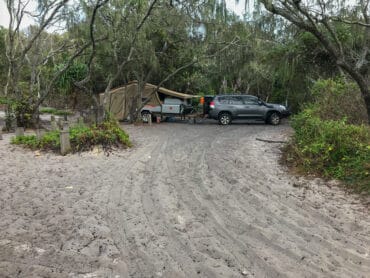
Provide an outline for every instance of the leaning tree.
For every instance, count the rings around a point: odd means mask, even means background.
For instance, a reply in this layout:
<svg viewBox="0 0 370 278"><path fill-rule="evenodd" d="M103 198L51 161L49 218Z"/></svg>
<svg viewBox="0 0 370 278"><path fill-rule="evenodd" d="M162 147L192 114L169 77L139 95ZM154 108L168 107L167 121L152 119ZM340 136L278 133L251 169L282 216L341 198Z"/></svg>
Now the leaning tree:
<svg viewBox="0 0 370 278"><path fill-rule="evenodd" d="M315 1L303 0L259 0L269 12L281 16L301 29L312 34L333 59L340 70L348 74L359 86L366 108L368 116L368 121L370 124L370 8L369 10L370 0L359 0L355 1L339 0L319 0Z"/></svg>

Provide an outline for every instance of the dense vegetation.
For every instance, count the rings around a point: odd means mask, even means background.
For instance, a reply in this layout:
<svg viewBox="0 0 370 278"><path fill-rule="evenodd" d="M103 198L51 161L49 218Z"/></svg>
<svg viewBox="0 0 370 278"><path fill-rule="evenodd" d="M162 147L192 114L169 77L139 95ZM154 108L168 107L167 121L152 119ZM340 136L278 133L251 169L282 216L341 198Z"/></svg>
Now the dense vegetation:
<svg viewBox="0 0 370 278"><path fill-rule="evenodd" d="M98 94L135 79L142 85L148 82L191 94L210 94L234 92L254 94L268 101L287 104L293 112L298 113L292 124L296 131L295 142L295 156L310 170L320 171L327 175L363 183L367 180L370 110L370 0L320 0L316 1L274 0L245 1L246 5L244 17L238 17L226 8L226 0L189 1L167 0L110 1L106 0L78 1L37 1L38 5L34 12L35 24L24 29L18 27L28 11L27 1L8 0L7 7L12 20L7 28L0 28L0 85L5 90L0 91L0 100L6 107L8 129L14 118L21 127L37 123L40 106L53 106L62 111L99 105ZM130 105L136 108L143 104L139 93ZM135 120L135 114L129 118Z"/></svg>
<svg viewBox="0 0 370 278"><path fill-rule="evenodd" d="M296 4L300 1L262 1L273 13L261 9L261 4L246 8L244 18L240 18L227 9L224 0L202 1L113 1L101 0L64 3L66 1L39 1L39 22L23 30L16 27L22 16L15 12L28 2L9 0L10 13L14 18L13 24L0 30L0 70L1 94L6 96L13 104L8 112L13 113L20 125L24 125L33 120L40 105L51 105L64 109L97 105L97 94L135 79L142 83L162 84L171 89L193 94L209 94L233 92L250 93L267 100L288 104L293 111L299 111L303 104L312 100L311 87L315 80L343 75L355 81L360 95L362 81L368 81L369 61L369 33L368 18L363 16L369 13L367 2L362 0L354 5L345 1L320 1L322 11L312 12L311 4ZM284 11L289 8L299 21L287 17ZM301 22L318 22L313 26L305 26ZM361 94L367 104L370 95ZM50 11L55 11L55 16L49 21ZM310 11L308 15L300 16L302 11ZM355 69L356 73L348 72L348 68ZM65 26L62 31L55 26ZM272 13L283 15L278 17Z"/></svg>
<svg viewBox="0 0 370 278"><path fill-rule="evenodd" d="M91 126L77 125L70 128L70 139L72 152L78 152L91 150L95 146L101 146L105 152L109 154L113 147L130 147L131 143L128 136L120 127L116 121L112 120L108 120L96 125ZM45 134L39 139L34 135L26 135L12 138L12 143L34 149L59 152L60 150L60 133L59 129L54 131L50 131Z"/></svg>
<svg viewBox="0 0 370 278"><path fill-rule="evenodd" d="M305 109L294 117L292 121L292 125L295 130L292 143L287 147L287 157L288 163L293 164L298 170L312 174L321 174L329 178L334 178L342 180L353 189L370 193L370 129L369 125L359 123L365 118L361 117L361 111L358 111L358 106L351 106L351 101L347 102L349 97L356 97L352 90L354 84L348 84L341 81L327 80L320 80L314 87L314 91L320 94L320 98L313 104L308 105ZM338 112L338 106L342 108Z"/></svg>
<svg viewBox="0 0 370 278"><path fill-rule="evenodd" d="M307 173L313 174L320 173L326 177L339 179L344 181L353 188L358 191L365 191L370 194L370 128L364 125L360 126L345 123L345 119L341 121L323 120L317 115L315 109L308 108L295 117L292 123L295 130L294 141L293 145L290 150L290 159L294 159L296 166Z"/></svg>

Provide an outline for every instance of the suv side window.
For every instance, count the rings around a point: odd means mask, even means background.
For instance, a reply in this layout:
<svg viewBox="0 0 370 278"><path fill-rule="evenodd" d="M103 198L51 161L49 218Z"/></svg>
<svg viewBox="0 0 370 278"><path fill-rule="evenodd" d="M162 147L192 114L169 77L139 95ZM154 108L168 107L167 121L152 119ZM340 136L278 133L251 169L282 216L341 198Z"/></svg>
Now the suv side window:
<svg viewBox="0 0 370 278"><path fill-rule="evenodd" d="M244 104L249 105L257 105L259 104L258 99L257 97L247 96L243 96Z"/></svg>
<svg viewBox="0 0 370 278"><path fill-rule="evenodd" d="M229 99L229 104L238 105L242 105L243 103L243 101L241 97L237 96L230 96Z"/></svg>

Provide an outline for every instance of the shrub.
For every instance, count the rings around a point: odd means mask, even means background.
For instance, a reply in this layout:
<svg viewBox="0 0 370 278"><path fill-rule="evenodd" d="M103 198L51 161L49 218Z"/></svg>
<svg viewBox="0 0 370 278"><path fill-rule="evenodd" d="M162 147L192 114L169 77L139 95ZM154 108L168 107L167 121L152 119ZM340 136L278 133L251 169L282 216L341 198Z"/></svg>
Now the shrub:
<svg viewBox="0 0 370 278"><path fill-rule="evenodd" d="M313 106L315 114L324 120L341 120L346 117L347 123L354 124L360 124L367 123L368 119L365 104L357 85L352 82L347 82L342 78L336 78L338 79L319 80L315 83L312 89L312 94L314 98L315 107Z"/></svg>
<svg viewBox="0 0 370 278"><path fill-rule="evenodd" d="M300 166L307 172L312 172L319 173L327 177L340 179L359 191L365 191L370 193L370 129L368 125L357 125L347 124L346 119L338 120L324 120L319 117L315 108L309 107L292 119L292 126L295 130L294 140L292 144L289 152Z"/></svg>
<svg viewBox="0 0 370 278"><path fill-rule="evenodd" d="M15 120L15 112L14 114L15 101L9 98L5 97L0 97L0 109L4 109L6 111L5 118L5 126L3 129L3 130L8 131L10 131L12 127L12 124Z"/></svg>
<svg viewBox="0 0 370 278"><path fill-rule="evenodd" d="M7 105L9 101L8 102L7 98L3 97L0 96L0 105Z"/></svg>
<svg viewBox="0 0 370 278"><path fill-rule="evenodd" d="M292 126L296 132L291 143L288 147L286 155L289 161L293 161L300 170L311 173L317 173L329 178L333 178L340 179L358 191L364 191L370 194L370 128L367 124L367 115L364 102L356 85L339 78L340 79L319 80L314 85L312 91L315 101L292 119Z"/></svg>
<svg viewBox="0 0 370 278"><path fill-rule="evenodd" d="M113 120L109 120L100 124L89 127L82 125L78 125L70 128L70 139L72 152L77 152L90 150L97 145L101 145L106 153L109 153L113 147L130 147L131 143L127 134L122 130L117 122ZM12 138L12 144L22 145L32 149L59 151L60 149L60 130L47 132L40 140L34 135L28 135Z"/></svg>

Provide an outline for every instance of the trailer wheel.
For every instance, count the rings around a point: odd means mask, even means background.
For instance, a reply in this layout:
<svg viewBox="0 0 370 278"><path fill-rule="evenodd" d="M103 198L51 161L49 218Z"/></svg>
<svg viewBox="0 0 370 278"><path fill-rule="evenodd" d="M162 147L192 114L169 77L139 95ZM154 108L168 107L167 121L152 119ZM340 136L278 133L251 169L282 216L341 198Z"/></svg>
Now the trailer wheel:
<svg viewBox="0 0 370 278"><path fill-rule="evenodd" d="M148 111L142 111L141 114L142 121L145 123L149 122L149 118L152 117L151 113Z"/></svg>

